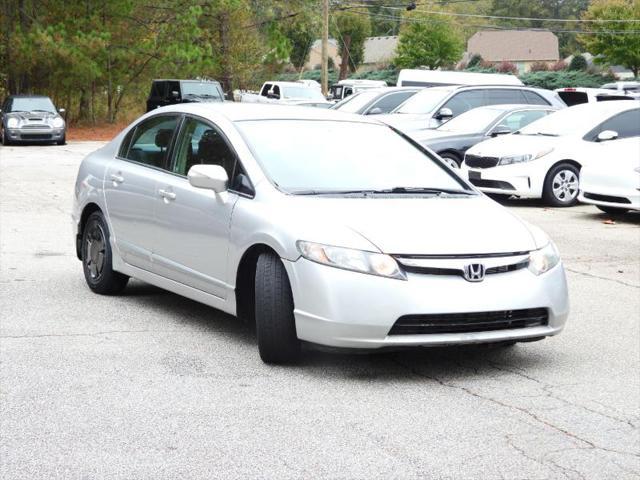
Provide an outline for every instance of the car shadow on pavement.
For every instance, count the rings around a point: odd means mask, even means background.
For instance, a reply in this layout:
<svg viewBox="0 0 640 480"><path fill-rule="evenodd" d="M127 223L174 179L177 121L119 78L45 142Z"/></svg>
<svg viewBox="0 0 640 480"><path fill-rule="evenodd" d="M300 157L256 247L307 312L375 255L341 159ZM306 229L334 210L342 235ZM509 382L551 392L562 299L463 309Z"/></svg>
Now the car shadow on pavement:
<svg viewBox="0 0 640 480"><path fill-rule="evenodd" d="M592 213L590 212L585 216L591 220L611 224L640 225L640 212L629 212L621 214L608 214L600 211L596 211Z"/></svg>

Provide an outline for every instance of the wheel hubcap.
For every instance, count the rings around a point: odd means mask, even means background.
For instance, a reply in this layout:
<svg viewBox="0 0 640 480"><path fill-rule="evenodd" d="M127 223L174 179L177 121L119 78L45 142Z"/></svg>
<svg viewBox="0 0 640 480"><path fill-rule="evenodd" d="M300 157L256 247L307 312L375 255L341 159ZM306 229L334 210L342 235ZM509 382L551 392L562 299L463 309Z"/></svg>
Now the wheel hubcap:
<svg viewBox="0 0 640 480"><path fill-rule="evenodd" d="M92 279L97 280L101 275L104 267L105 259L105 254L106 244L104 232L99 224L94 224L87 235L86 258L85 260L86 266Z"/></svg>
<svg viewBox="0 0 640 480"><path fill-rule="evenodd" d="M559 200L563 202L568 202L577 197L579 186L579 181L577 175L571 170L560 170L555 176L552 183L552 188L554 196Z"/></svg>
<svg viewBox="0 0 640 480"><path fill-rule="evenodd" d="M452 159L447 157L443 157L443 159L451 168L458 169L459 167L456 161Z"/></svg>

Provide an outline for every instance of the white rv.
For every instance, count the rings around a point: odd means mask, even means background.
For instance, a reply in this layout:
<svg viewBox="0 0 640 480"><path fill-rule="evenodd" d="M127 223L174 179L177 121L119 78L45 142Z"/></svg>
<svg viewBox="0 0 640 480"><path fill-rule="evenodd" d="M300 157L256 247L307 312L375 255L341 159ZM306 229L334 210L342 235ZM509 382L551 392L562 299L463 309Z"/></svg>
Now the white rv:
<svg viewBox="0 0 640 480"><path fill-rule="evenodd" d="M515 85L519 86L523 85L519 78L511 74L482 73L458 71L424 70L420 69L404 69L399 72L397 86L413 86L427 87L436 86L461 85Z"/></svg>

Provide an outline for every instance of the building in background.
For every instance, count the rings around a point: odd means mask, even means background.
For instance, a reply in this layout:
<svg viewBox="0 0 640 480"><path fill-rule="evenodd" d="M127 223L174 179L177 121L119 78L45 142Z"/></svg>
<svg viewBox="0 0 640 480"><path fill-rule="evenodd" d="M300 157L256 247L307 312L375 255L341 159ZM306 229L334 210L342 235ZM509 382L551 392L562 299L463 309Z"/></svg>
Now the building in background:
<svg viewBox="0 0 640 480"><path fill-rule="evenodd" d="M315 40L310 48L309 57L307 62L304 66L305 70L319 70L321 67L322 41L318 39ZM329 39L328 46L328 52L329 58L333 60L334 66L338 69L341 62L341 57L339 54L338 42L334 39Z"/></svg>
<svg viewBox="0 0 640 480"><path fill-rule="evenodd" d="M517 66L519 73L528 72L534 62L545 62L551 65L559 60L559 49L557 35L547 30L483 30L477 32L468 40L466 58L470 59L473 55L479 54L485 61L496 63L505 61L513 63Z"/></svg>
<svg viewBox="0 0 640 480"><path fill-rule="evenodd" d="M359 69L362 70L375 70L380 68L384 68L391 64L396 54L396 49L398 42L398 36L383 36L379 37L370 37L365 40L364 45L364 57L363 62Z"/></svg>

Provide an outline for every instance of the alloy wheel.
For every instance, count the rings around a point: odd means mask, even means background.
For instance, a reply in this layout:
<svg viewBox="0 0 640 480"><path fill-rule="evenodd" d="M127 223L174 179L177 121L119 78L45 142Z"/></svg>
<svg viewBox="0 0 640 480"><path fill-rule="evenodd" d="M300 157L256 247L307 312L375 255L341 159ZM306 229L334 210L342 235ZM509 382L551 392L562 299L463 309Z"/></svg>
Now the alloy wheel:
<svg viewBox="0 0 640 480"><path fill-rule="evenodd" d="M458 169L460 168L457 162L453 159L449 157L442 157L442 158L447 165L454 169Z"/></svg>
<svg viewBox="0 0 640 480"><path fill-rule="evenodd" d="M574 171L567 169L565 169L558 172L553 179L552 184L552 189L554 197L560 201L566 203L571 201L577 197L579 188L579 181L578 177Z"/></svg>
<svg viewBox="0 0 640 480"><path fill-rule="evenodd" d="M104 232L101 226L97 222L91 226L86 238L87 243L86 248L86 254L85 263L92 280L96 280L99 279L104 268L105 262L106 241Z"/></svg>

